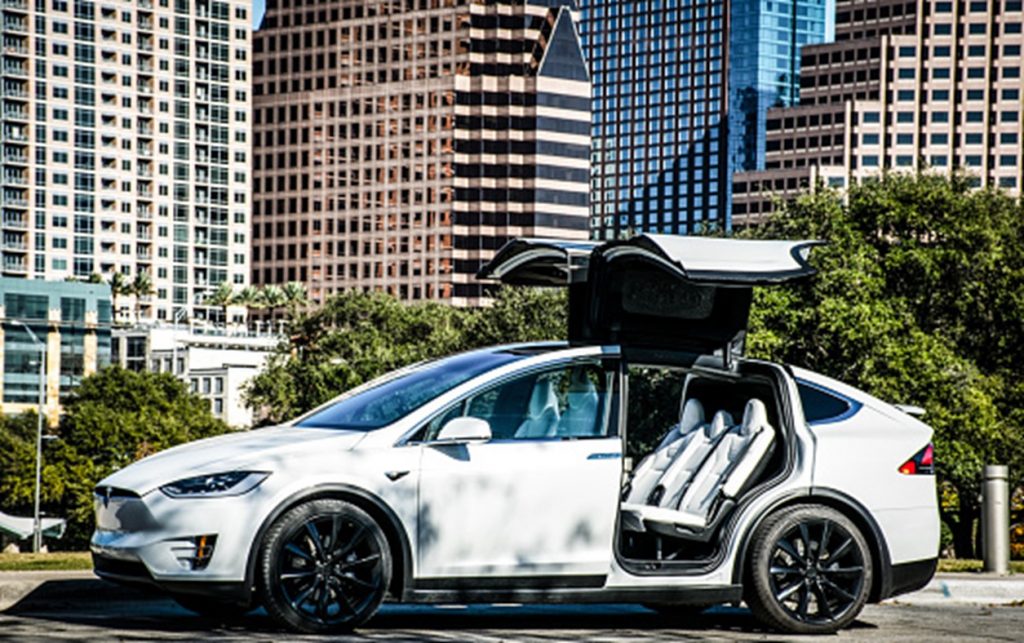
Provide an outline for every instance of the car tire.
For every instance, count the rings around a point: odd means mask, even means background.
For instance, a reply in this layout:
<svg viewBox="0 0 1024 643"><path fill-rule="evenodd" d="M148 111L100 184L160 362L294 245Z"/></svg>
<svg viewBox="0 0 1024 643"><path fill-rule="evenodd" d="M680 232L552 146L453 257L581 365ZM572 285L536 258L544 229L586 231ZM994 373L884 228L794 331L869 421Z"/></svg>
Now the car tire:
<svg viewBox="0 0 1024 643"><path fill-rule="evenodd" d="M279 624L294 631L308 633L348 632L374 616L384 598L391 579L392 562L386 536L373 518L357 506L338 499L319 499L304 503L289 510L274 522L265 536L259 559L259 580L266 612Z"/></svg>
<svg viewBox="0 0 1024 643"><path fill-rule="evenodd" d="M873 579L872 559L866 540L856 525L842 513L824 505L799 505L783 509L767 518L755 532L748 565L745 599L755 618L772 629L794 634L816 634L833 633L852 623L866 603Z"/></svg>
<svg viewBox="0 0 1024 643"><path fill-rule="evenodd" d="M239 620L252 610L252 606L246 606L236 603L196 595L184 594L175 594L171 596L177 604L186 609L205 618L222 623L231 623Z"/></svg>

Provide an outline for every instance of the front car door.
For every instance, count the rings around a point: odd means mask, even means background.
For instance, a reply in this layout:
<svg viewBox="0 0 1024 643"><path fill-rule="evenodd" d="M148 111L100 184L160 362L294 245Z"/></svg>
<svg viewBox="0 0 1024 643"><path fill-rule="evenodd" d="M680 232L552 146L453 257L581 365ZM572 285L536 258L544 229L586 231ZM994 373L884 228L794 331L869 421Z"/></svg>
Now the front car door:
<svg viewBox="0 0 1024 643"><path fill-rule="evenodd" d="M417 579L443 579L469 582L515 577L522 583L533 579L542 584L561 580L566 586L602 583L610 568L622 464L622 443L618 434L619 376L617 360L591 358L554 364L522 372L485 387L436 416L428 425L423 438L419 486ZM477 417L490 423L492 439L484 443L444 444L432 440L446 421L459 416Z"/></svg>

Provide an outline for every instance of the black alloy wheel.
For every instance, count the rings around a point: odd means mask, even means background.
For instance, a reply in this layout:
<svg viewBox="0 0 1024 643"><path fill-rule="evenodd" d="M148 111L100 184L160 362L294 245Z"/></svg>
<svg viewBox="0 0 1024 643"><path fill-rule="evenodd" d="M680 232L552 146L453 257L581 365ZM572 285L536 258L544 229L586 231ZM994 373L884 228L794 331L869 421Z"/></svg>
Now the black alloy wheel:
<svg viewBox="0 0 1024 643"><path fill-rule="evenodd" d="M783 510L767 520L756 534L751 562L751 586L746 597L754 615L773 628L792 633L823 633L837 631L854 620L865 604L872 582L872 560L866 542L859 529L846 516L826 506L801 505Z"/></svg>
<svg viewBox="0 0 1024 643"><path fill-rule="evenodd" d="M271 528L266 538L261 560L262 584L267 612L278 622L297 631L313 633L347 631L365 622L376 612L384 598L391 576L391 559L386 537L372 517L356 506L340 500L314 500L288 511Z"/></svg>

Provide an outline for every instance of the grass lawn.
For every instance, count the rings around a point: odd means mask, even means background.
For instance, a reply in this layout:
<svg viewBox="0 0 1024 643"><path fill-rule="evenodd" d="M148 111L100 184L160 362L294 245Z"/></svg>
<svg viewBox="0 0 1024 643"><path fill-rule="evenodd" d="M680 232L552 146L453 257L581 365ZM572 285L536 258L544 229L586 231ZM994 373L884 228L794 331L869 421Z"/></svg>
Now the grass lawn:
<svg viewBox="0 0 1024 643"><path fill-rule="evenodd" d="M982 560L960 559L940 559L938 565L938 572L982 572L983 564ZM1010 562L1009 567L1011 573L1024 574L1024 561L1015 560Z"/></svg>
<svg viewBox="0 0 1024 643"><path fill-rule="evenodd" d="M0 553L0 571L66 570L87 570L92 569L91 555L87 552L55 552L42 554L26 553L15 554L5 553Z"/></svg>

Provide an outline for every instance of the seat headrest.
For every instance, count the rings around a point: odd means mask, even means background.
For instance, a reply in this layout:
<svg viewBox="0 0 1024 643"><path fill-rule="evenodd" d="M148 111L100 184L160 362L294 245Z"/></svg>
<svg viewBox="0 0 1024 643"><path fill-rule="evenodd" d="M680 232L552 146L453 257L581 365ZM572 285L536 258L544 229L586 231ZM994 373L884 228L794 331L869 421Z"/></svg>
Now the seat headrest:
<svg viewBox="0 0 1024 643"><path fill-rule="evenodd" d="M690 398L684 405L681 414L678 431L681 435L685 435L696 429L701 425L705 423L705 413L704 408L700 401L694 398Z"/></svg>
<svg viewBox="0 0 1024 643"><path fill-rule="evenodd" d="M710 424L707 425L706 432L707 439L715 439L729 429L734 423L733 417L727 412L723 410L716 412Z"/></svg>
<svg viewBox="0 0 1024 643"><path fill-rule="evenodd" d="M584 409L597 404L598 398L597 389L585 370L579 370L573 373L567 392L566 401L568 407L574 409Z"/></svg>
<svg viewBox="0 0 1024 643"><path fill-rule="evenodd" d="M551 380L546 377L537 381L533 388L529 404L529 415L532 417L539 417L542 413L549 408L557 408L557 400Z"/></svg>
<svg viewBox="0 0 1024 643"><path fill-rule="evenodd" d="M748 401L745 408L741 430L742 434L749 434L759 429L768 425L766 406L758 399L755 398Z"/></svg>

